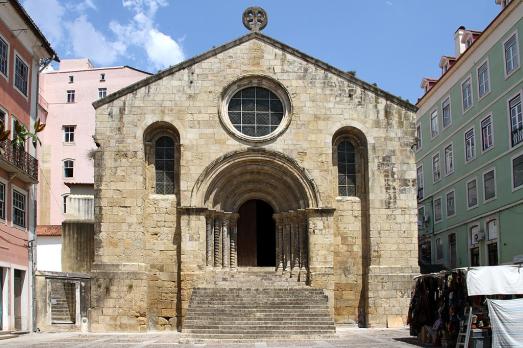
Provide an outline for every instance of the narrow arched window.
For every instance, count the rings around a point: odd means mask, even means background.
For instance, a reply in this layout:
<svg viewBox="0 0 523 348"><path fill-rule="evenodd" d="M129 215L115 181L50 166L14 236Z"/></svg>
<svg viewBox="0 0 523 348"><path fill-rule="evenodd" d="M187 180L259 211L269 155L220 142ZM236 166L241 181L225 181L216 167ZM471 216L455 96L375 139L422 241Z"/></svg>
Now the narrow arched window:
<svg viewBox="0 0 523 348"><path fill-rule="evenodd" d="M155 166L156 188L156 193L161 194L174 194L175 184L175 153L174 142L172 138L167 136L163 136L158 138L155 144Z"/></svg>
<svg viewBox="0 0 523 348"><path fill-rule="evenodd" d="M356 196L356 156L353 144L347 140L342 140L337 146L338 191L339 196Z"/></svg>

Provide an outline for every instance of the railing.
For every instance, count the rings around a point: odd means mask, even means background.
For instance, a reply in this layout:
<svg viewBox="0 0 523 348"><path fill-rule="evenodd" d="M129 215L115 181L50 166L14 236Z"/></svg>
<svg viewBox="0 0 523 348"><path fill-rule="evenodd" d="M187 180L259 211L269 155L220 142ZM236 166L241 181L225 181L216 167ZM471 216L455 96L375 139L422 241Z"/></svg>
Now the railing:
<svg viewBox="0 0 523 348"><path fill-rule="evenodd" d="M94 196L90 195L76 195L70 194L66 199L66 220L94 220Z"/></svg>
<svg viewBox="0 0 523 348"><path fill-rule="evenodd" d="M514 146L522 142L523 140L523 127L519 127L519 128L512 130L512 146Z"/></svg>
<svg viewBox="0 0 523 348"><path fill-rule="evenodd" d="M417 194L417 198L418 200L422 200L424 195L424 191L423 187L419 188L418 187Z"/></svg>
<svg viewBox="0 0 523 348"><path fill-rule="evenodd" d="M20 170L36 181L38 180L38 160L25 151L24 149L13 146L10 140L5 140L0 142L0 158L19 169Z"/></svg>

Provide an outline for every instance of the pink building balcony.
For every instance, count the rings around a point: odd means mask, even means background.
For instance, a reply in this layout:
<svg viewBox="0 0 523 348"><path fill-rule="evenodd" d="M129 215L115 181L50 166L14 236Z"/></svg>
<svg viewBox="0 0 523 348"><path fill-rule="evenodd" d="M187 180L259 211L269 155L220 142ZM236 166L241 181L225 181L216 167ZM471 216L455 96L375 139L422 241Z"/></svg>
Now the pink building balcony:
<svg viewBox="0 0 523 348"><path fill-rule="evenodd" d="M10 140L0 141L0 167L10 173L14 173L21 180L27 182L34 183L38 183L38 160L25 151L23 148L18 148L13 146Z"/></svg>

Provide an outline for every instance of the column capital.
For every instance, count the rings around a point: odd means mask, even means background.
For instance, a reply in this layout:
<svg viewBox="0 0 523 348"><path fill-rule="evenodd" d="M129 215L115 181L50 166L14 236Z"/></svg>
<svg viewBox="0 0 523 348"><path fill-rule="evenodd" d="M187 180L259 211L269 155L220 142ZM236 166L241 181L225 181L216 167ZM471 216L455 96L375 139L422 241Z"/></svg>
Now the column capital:
<svg viewBox="0 0 523 348"><path fill-rule="evenodd" d="M233 224L236 223L240 216L239 213L230 213L229 221Z"/></svg>
<svg viewBox="0 0 523 348"><path fill-rule="evenodd" d="M221 212L221 214L220 214L223 220L224 225L225 224L231 222L232 222L233 217L234 213L228 212Z"/></svg>

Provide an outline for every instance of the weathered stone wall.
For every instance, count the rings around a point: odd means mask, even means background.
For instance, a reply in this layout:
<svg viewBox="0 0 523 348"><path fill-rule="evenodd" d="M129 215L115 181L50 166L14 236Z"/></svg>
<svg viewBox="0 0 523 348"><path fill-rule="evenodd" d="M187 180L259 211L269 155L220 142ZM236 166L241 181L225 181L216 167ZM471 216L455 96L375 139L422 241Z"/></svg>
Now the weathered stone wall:
<svg viewBox="0 0 523 348"><path fill-rule="evenodd" d="M251 75L263 76L278 81L287 91L293 106L289 127L276 139L258 146L281 153L294 160L312 177L320 197L317 208L336 208L334 215L309 217L311 285L326 288L337 322L366 322L370 325L385 325L405 318L408 305L402 298L408 276L417 272L417 240L414 156L410 149L414 135L414 113L404 105L344 77L329 67L300 58L300 53L282 50L278 45L254 38L224 50L153 81L129 93L98 107L96 115L96 140L101 146L95 158L96 224L94 277L98 278L93 287L94 306L92 320L93 330L174 329L174 316L181 318L187 305L191 289L205 273L205 206L191 206L196 183L201 175L212 162L224 154L247 149L254 144L239 141L226 130L220 121L219 109L224 88L240 78ZM368 150L368 206L359 217L357 201L337 201L337 174L332 158L333 135L344 127L354 127L364 134ZM159 121L174 125L180 137L179 193L175 201L154 197L148 188L145 162L144 131ZM382 289L364 282L367 276L370 283L378 281L376 277L389 277L392 289ZM368 318L359 312L367 305ZM176 206L190 208L174 211ZM128 268L134 272L124 272Z"/></svg>
<svg viewBox="0 0 523 348"><path fill-rule="evenodd" d="M335 279L334 288L334 293L335 305L334 309L336 322L345 324L364 325L365 313L365 296L361 293L364 289L364 278L362 259L362 230L366 231L363 224L360 198L354 197L338 198L335 204L335 216L334 259L334 275Z"/></svg>
<svg viewBox="0 0 523 348"><path fill-rule="evenodd" d="M61 257L62 263L62 270L65 272L90 272L94 257L94 225L93 221L77 220L67 220L62 223L62 253Z"/></svg>

